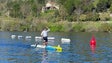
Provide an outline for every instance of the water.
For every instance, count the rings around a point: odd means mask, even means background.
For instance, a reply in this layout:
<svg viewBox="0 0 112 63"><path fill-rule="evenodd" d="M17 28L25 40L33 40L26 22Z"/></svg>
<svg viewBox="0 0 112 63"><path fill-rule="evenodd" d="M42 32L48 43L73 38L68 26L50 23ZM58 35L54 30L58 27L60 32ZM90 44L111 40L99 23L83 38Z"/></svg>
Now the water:
<svg viewBox="0 0 112 63"><path fill-rule="evenodd" d="M49 33L49 36L55 37L55 40L49 41L49 45L56 45L60 44L63 49L63 51L61 52L51 51L43 49L31 47L30 45L36 43L34 38L36 37L34 36L40 36L40 32L0 32L0 63L112 63L112 33L77 33ZM96 47L96 51L95 49L94 53L92 52L90 46L89 47L89 42L92 36L93 34L96 38L97 43ZM63 44L62 45L61 38L67 38L71 39L71 40L70 44ZM9 36L14 35L12 34L19 36L17 35L22 35L23 37L23 38L19 39L16 37L15 39L11 39L11 37ZM31 36L32 38L28 40L27 40L24 38L25 36ZM42 44L41 40L40 42L39 40L39 44Z"/></svg>

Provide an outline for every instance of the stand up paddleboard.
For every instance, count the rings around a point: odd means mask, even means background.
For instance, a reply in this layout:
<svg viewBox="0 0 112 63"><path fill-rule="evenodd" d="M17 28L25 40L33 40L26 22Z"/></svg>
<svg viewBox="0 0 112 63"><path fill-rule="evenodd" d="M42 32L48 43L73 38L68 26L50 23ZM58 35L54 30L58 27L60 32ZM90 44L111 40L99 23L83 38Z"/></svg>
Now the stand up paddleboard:
<svg viewBox="0 0 112 63"><path fill-rule="evenodd" d="M54 51L58 52L62 52L62 47L59 46L61 45L55 46L49 46L51 45L46 46L42 45L38 45L34 44L35 45L31 45L32 47L41 48L46 48L44 49Z"/></svg>

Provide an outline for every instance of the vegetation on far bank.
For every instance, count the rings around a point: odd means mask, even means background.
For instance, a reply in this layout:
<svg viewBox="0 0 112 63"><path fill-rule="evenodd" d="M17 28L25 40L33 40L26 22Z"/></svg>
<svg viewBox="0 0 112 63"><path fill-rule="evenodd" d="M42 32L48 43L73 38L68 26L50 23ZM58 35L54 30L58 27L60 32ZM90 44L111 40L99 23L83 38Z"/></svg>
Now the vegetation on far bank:
<svg viewBox="0 0 112 63"><path fill-rule="evenodd" d="M110 21L99 21L97 22L93 21L79 22L70 22L66 21L52 22L48 22L45 20L39 21L37 20L38 18L31 22L32 21L27 20L27 22L19 19L7 18L5 16L6 19L2 21L1 19L0 22L0 31L32 31L37 32L35 31L40 31L46 26L48 26L51 30L51 32L112 32L112 22Z"/></svg>
<svg viewBox="0 0 112 63"><path fill-rule="evenodd" d="M67 32L71 31L76 32L88 32L95 31L108 32L112 32L112 0L78 0L50 0L51 1L57 3L59 5L59 9L51 10L47 10L43 13L40 11L42 11L42 7L46 4L48 0L0 0L0 31L40 31L46 26L50 27L51 31L54 32Z"/></svg>

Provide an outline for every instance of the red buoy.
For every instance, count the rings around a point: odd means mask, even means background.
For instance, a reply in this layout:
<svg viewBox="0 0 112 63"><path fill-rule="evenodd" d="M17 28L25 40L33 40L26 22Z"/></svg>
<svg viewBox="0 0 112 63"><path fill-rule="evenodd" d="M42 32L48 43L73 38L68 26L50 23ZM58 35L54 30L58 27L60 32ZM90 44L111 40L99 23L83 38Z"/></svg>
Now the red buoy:
<svg viewBox="0 0 112 63"><path fill-rule="evenodd" d="M96 46L96 40L94 36L92 36L92 39L90 41L90 45L92 46Z"/></svg>
<svg viewBox="0 0 112 63"><path fill-rule="evenodd" d="M93 35L90 41L90 47L92 51L92 53L94 53L96 48L96 40L94 36Z"/></svg>

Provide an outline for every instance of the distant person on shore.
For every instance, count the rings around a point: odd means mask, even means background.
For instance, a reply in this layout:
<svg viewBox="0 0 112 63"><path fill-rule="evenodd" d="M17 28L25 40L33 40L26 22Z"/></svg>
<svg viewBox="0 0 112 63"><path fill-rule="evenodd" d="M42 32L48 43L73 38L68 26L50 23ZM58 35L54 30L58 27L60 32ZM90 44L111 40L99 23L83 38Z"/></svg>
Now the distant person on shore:
<svg viewBox="0 0 112 63"><path fill-rule="evenodd" d="M51 30L47 27L45 27L41 33L41 35L43 39L44 40L43 45L47 46L48 42L48 32Z"/></svg>

